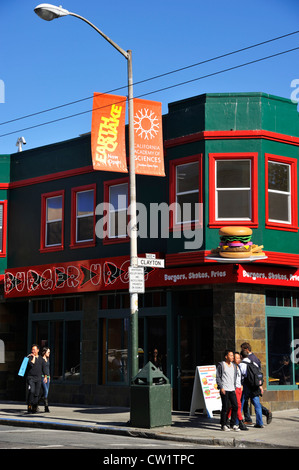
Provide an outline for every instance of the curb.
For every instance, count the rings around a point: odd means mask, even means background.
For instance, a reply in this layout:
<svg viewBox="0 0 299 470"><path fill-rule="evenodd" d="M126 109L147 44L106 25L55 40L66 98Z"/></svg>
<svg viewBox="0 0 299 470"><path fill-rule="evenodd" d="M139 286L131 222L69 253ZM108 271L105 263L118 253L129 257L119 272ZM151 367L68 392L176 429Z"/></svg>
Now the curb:
<svg viewBox="0 0 299 470"><path fill-rule="evenodd" d="M90 432L102 434L108 434L121 435L135 438L134 437L181 442L186 442L214 447L247 448L290 449L298 449L298 447L292 446L287 446L262 442L254 442L243 440L239 440L235 438L208 438L188 437L160 432L150 431L145 431L137 429L131 429L119 427L107 426L80 425L76 424L67 424L59 422L52 422L40 420L9 418L0 419L0 424L4 425L26 427L31 427L47 429L52 429L82 432Z"/></svg>

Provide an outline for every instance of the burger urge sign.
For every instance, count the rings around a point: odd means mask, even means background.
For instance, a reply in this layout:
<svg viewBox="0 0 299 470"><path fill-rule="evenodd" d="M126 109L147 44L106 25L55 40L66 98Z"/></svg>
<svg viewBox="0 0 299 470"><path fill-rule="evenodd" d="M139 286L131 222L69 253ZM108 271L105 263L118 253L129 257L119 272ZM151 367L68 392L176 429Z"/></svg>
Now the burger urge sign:
<svg viewBox="0 0 299 470"><path fill-rule="evenodd" d="M219 231L220 240L219 245L216 249L211 250L211 255L207 258L225 261L221 259L224 258L226 262L230 260L235 261L241 261L244 259L247 261L253 261L257 259L263 259L267 257L263 251L263 245L258 246L252 242L252 231L249 227L237 226L227 226L221 228Z"/></svg>

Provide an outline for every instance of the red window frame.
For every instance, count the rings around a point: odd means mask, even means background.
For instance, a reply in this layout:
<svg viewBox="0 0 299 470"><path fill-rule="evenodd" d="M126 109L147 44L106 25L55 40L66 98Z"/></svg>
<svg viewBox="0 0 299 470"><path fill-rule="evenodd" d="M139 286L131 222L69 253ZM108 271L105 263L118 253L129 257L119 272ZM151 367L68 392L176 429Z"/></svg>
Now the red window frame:
<svg viewBox="0 0 299 470"><path fill-rule="evenodd" d="M109 191L111 186L121 185L126 183L128 186L128 203L130 200L130 189L129 180L128 176L123 178L117 179L104 182L104 203L109 204ZM128 235L123 237L109 237L109 226L105 225L107 226L104 226L104 230L106 235L103 240L103 244L112 244L128 242L130 238L129 237ZM107 215L107 222L109 225L109 220L110 216L109 214L105 214L106 217Z"/></svg>
<svg viewBox="0 0 299 470"><path fill-rule="evenodd" d="M2 258L6 257L7 253L7 200L2 200L1 202L0 200L0 204L3 208L2 221L2 247L0 243L0 258Z"/></svg>
<svg viewBox="0 0 299 470"><path fill-rule="evenodd" d="M96 219L95 215L96 199L96 184L89 184L91 185L86 185L74 188L72 188L71 193L71 239L70 248L74 248L91 247L95 246L96 242L95 229L95 223ZM77 241L76 237L77 229L77 194L83 192L90 191L92 190L94 191L93 198L93 239L85 241Z"/></svg>
<svg viewBox="0 0 299 470"><path fill-rule="evenodd" d="M191 156L190 156L172 160L169 163L169 172L170 176L169 191L169 202L170 206L176 202L177 187L176 186L176 168L181 165L190 163L199 162L198 186L199 190L198 195L198 203L203 203L202 180L202 154L196 154ZM170 231L180 231L184 229L193 229L202 227L202 211L199 212L198 222L184 222L176 223L176 213L170 210L169 217L170 215L169 226Z"/></svg>
<svg viewBox="0 0 299 470"><path fill-rule="evenodd" d="M254 228L258 227L258 153L243 153L210 153L209 156L209 227L215 228L219 228L223 226L241 226L245 225ZM234 220L216 219L216 162L219 160L251 160L251 220Z"/></svg>
<svg viewBox="0 0 299 470"><path fill-rule="evenodd" d="M265 220L267 229L272 229L289 231L298 232L298 212L297 189L297 160L294 158L270 154L265 154ZM268 162L270 161L290 165L290 172L291 194L291 210L290 208L291 223L278 222L274 222L269 220L268 180Z"/></svg>
<svg viewBox="0 0 299 470"><path fill-rule="evenodd" d="M55 191L56 192L45 193L41 195L41 225L40 248L41 253L47 252L51 252L60 251L64 250L64 198L65 190ZM51 198L61 196L62 198L62 227L61 240L61 244L57 245L50 246L46 246L46 205L47 199Z"/></svg>

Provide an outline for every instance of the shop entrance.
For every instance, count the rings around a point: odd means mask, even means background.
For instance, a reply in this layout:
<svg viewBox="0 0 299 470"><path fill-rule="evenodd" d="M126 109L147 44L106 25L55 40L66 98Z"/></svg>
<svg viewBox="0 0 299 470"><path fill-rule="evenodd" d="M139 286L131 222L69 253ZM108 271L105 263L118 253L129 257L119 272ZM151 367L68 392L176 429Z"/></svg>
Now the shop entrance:
<svg viewBox="0 0 299 470"><path fill-rule="evenodd" d="M208 290L201 291L183 291L174 294L174 304L177 315L177 373L176 382L174 385L174 406L176 410L189 411L190 409L194 379L196 366L213 364L213 326L212 303L212 291Z"/></svg>

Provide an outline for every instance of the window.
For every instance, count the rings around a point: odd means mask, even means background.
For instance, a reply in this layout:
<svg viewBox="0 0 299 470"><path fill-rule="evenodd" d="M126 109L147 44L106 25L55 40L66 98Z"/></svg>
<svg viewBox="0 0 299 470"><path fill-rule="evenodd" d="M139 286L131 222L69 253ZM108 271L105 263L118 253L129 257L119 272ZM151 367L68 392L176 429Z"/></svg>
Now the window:
<svg viewBox="0 0 299 470"><path fill-rule="evenodd" d="M127 241L128 239L127 231L128 219L128 205L129 189L128 178L112 181L104 183L104 201L109 204L107 220L108 220L108 227L106 227L106 232L107 236L104 240L104 244L106 242Z"/></svg>
<svg viewBox="0 0 299 470"><path fill-rule="evenodd" d="M95 185L72 189L72 218L71 241L71 247L94 246L95 244L95 197L96 189Z"/></svg>
<svg viewBox="0 0 299 470"><path fill-rule="evenodd" d="M268 317L267 320L268 348L268 364L269 384L278 385L293 385L294 381L292 366L290 358L291 350L291 318Z"/></svg>
<svg viewBox="0 0 299 470"><path fill-rule="evenodd" d="M7 228L7 201L0 201L0 257L5 257L6 255L6 242L7 236L6 238Z"/></svg>
<svg viewBox="0 0 299 470"><path fill-rule="evenodd" d="M39 344L41 349L44 347L49 347L51 351L50 361L51 373L51 380L59 382L80 382L81 346L81 322L83 305L83 301L82 297L71 297L62 297L38 299L33 300L31 304L31 309L30 318L32 326L32 343Z"/></svg>
<svg viewBox="0 0 299 470"><path fill-rule="evenodd" d="M257 226L257 154L210 154L209 159L209 186L210 208L210 226L219 227L224 224L240 225L245 223L250 226Z"/></svg>
<svg viewBox="0 0 299 470"><path fill-rule="evenodd" d="M265 155L265 162L266 168L265 172L266 178L265 184L266 190L266 227L294 231L298 231L297 210L297 164L296 160L272 155Z"/></svg>
<svg viewBox="0 0 299 470"><path fill-rule="evenodd" d="M197 225L201 223L201 210L202 194L201 167L202 161L200 155L170 161L170 204L174 209L170 223L170 227L173 229L180 229L189 225Z"/></svg>
<svg viewBox="0 0 299 470"><path fill-rule="evenodd" d="M59 192L51 193L42 195L42 203L41 226L41 251L54 251L64 249L64 190Z"/></svg>
<svg viewBox="0 0 299 470"><path fill-rule="evenodd" d="M99 364L99 384L110 384L127 385L129 381L129 361L128 357L130 350L129 342L130 326L130 298L127 292L99 294L99 346L98 350L99 354L98 358ZM166 375L167 367L166 368L167 357L167 323L166 318L167 306L165 291L149 291L146 295L140 295L138 329L138 365L140 369L152 359L152 353L154 348L158 348L160 357L163 365L163 371Z"/></svg>
<svg viewBox="0 0 299 470"><path fill-rule="evenodd" d="M299 381L299 299L297 291L273 291L266 292L266 322L267 330L266 334L267 342L267 366L268 384L270 389L298 389Z"/></svg>
<svg viewBox="0 0 299 470"><path fill-rule="evenodd" d="M128 379L128 345L129 323L129 318L104 318L100 320L102 336L100 333L100 349L102 353L102 357L99 358L100 368L100 383L104 384L111 383L126 384Z"/></svg>

